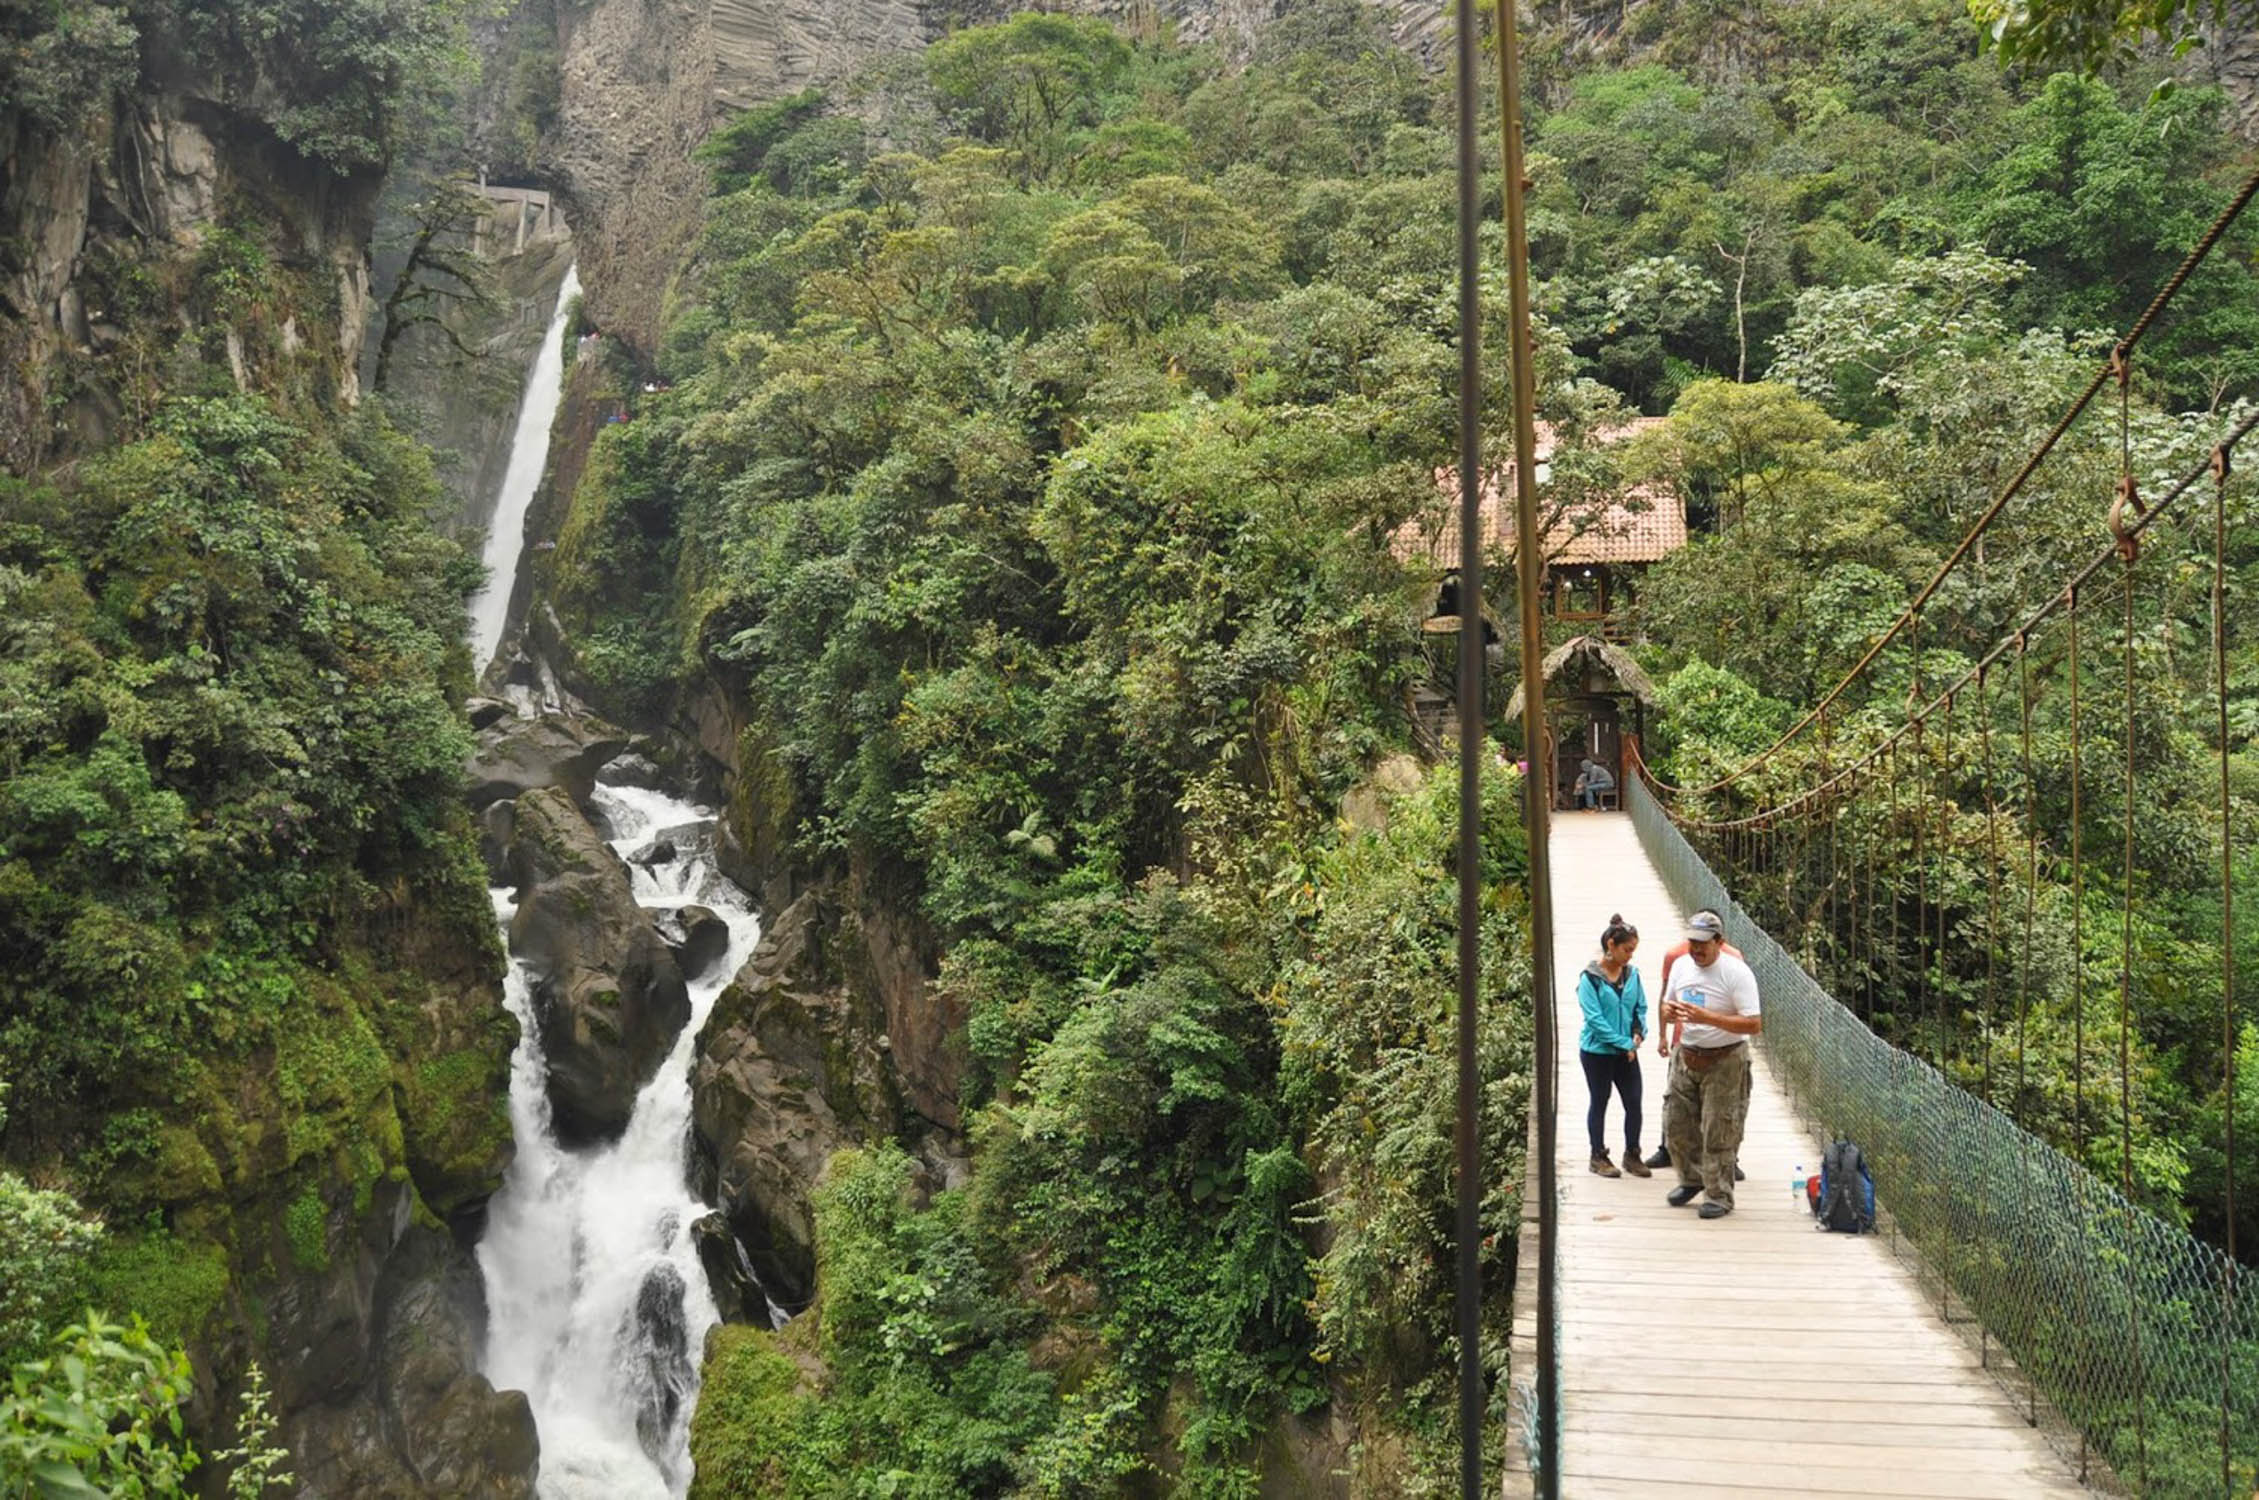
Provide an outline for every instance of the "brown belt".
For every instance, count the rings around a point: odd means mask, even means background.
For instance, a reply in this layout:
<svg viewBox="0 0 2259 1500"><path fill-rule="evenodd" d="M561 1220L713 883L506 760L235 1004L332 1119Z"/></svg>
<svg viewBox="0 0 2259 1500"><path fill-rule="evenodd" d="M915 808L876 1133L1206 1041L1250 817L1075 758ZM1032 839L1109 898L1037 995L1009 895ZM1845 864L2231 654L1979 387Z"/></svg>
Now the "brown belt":
<svg viewBox="0 0 2259 1500"><path fill-rule="evenodd" d="M1746 1045L1743 1041L1722 1046L1710 1047L1682 1044L1677 1050L1686 1062L1689 1068L1695 1071L1706 1071L1726 1055Z"/></svg>

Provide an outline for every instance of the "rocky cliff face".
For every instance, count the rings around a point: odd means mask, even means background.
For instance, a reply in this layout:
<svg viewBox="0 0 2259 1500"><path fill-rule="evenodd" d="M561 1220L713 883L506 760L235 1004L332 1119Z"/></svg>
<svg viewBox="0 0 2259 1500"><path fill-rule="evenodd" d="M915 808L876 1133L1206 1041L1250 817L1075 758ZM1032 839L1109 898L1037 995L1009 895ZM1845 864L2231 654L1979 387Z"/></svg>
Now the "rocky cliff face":
<svg viewBox="0 0 2259 1500"><path fill-rule="evenodd" d="M694 1143L702 1192L716 1202L771 1296L791 1307L803 1306L814 1293L814 1226L809 1194L833 1153L844 1146L891 1138L918 1142L937 1176L948 1180L956 1171L961 1016L933 995L914 926L848 879L821 879L771 919L760 947L719 1001L700 1039L692 1074Z"/></svg>
<svg viewBox="0 0 2259 1500"><path fill-rule="evenodd" d="M173 88L97 104L82 129L58 130L21 111L0 107L0 464L23 474L50 457L98 447L144 407L172 349L208 336L222 345L239 386L282 373L316 399L349 405L358 399L357 365L369 304L367 249L378 179L374 173L344 176L301 155L258 119L236 112L185 80ZM258 235L293 284L288 306L269 299L259 316L223 297L177 300L163 296L163 281L189 271L229 218L257 221Z"/></svg>
<svg viewBox="0 0 2259 1500"><path fill-rule="evenodd" d="M200 1446L224 1447L236 1387L253 1359L266 1369L304 1496L530 1496L537 1457L524 1399L494 1392L475 1367L484 1315L475 1268L456 1231L471 1227L511 1156L503 1094L514 1031L501 1007L500 962L484 912L434 912L439 896L401 892L397 910L344 922L292 985L293 1006L267 1046L227 1046L183 1060L179 1093L140 1111L153 1145L103 1180L104 1194L134 1211L114 1217L104 1250L126 1295L187 1341L199 1385L188 1419ZM270 57L203 74L171 38L118 25L105 71L59 99L16 92L23 52L0 67L0 470L32 475L139 433L167 396L235 386L312 429L354 403L370 298L368 248L381 173L333 166L283 140L274 123L287 104Z"/></svg>

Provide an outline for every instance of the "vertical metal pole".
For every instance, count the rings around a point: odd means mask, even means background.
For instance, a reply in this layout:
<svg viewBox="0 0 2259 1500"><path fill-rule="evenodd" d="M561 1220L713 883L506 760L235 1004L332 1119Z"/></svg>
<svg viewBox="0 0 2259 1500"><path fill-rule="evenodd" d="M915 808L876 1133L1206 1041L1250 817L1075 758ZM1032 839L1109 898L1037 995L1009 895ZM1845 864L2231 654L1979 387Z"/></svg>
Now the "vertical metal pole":
<svg viewBox="0 0 2259 1500"><path fill-rule="evenodd" d="M2213 515L2215 548L2211 584L2211 646L2217 686L2216 732L2219 749L2221 829L2223 1052L2225 1116L2225 1259L2222 1266L2221 1412L2220 1440L2223 1495L2232 1495L2232 1406L2237 1265L2236 1134L2238 1028L2235 1024L2235 936L2233 894L2233 841L2224 602L2225 496L2232 458L2225 442L2214 451L2215 502Z"/></svg>
<svg viewBox="0 0 2259 1500"><path fill-rule="evenodd" d="M1459 490L1461 506L1457 679L1459 787L1456 1163L1457 1327L1462 1500L1477 1500L1482 1486L1482 1417L1484 1402L1480 1353L1479 1181L1477 1032L1480 994L1482 681L1484 621L1480 524L1480 314L1477 237L1479 205L1476 130L1479 115L1477 15L1469 4L1460 11L1457 40L1458 174ZM1544 723L1541 705L1525 695L1524 725ZM1524 795L1529 807L1542 806L1542 797ZM1538 755L1530 756L1533 774L1541 767Z"/></svg>
<svg viewBox="0 0 2259 1500"><path fill-rule="evenodd" d="M1511 387L1516 489L1516 561L1524 724L1532 723L1530 706L1542 703L1545 692L1539 598L1543 551L1536 496L1535 395L1518 36L1515 0L1498 0L1496 29L1509 281ZM1549 796L1525 798L1528 846L1538 1129L1539 1251L1536 1342L1537 1496L1557 1500L1561 1464L1556 1295L1557 1223L1556 1146L1557 1045L1553 961L1554 927L1549 849ZM1530 757L1533 770L1543 767L1543 787L1553 786L1550 737Z"/></svg>

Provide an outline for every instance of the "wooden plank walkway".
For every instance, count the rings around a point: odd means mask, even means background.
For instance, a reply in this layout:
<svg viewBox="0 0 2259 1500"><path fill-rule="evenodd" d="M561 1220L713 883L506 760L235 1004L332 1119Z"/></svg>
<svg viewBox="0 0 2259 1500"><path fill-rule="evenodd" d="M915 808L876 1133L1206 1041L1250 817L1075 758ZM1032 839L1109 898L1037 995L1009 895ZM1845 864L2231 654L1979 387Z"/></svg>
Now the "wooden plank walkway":
<svg viewBox="0 0 2259 1500"><path fill-rule="evenodd" d="M1796 1165L1818 1171L1818 1150L1758 1054L1735 1213L1708 1223L1664 1201L1675 1174L1605 1179L1590 1173L1574 984L1610 915L1620 912L1643 936L1636 960L1649 995L1650 1044L1642 1052L1646 1152L1659 1143L1667 1063L1652 1050L1662 955L1678 941L1683 920L1622 813L1558 813L1552 835L1560 1060L1558 1107L1560 1353L1563 1385L1562 1496L1700 1500L1730 1496L1841 1495L1987 1500L2042 1500L2086 1491L1878 1239L1821 1233L1789 1191ZM1522 1389L1535 1367L1535 1201L1526 1208L1513 1344L1516 1436L1523 1427ZM1519 1441L1512 1442L1506 1494L1528 1494ZM1608 1149L1621 1164L1621 1109L1611 1106Z"/></svg>

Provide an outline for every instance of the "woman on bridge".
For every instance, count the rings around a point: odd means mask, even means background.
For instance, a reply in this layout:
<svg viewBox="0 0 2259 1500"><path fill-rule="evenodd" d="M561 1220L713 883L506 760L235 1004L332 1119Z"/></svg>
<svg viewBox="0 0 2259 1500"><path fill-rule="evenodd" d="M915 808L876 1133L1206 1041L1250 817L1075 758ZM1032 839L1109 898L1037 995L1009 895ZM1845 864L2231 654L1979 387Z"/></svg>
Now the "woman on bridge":
<svg viewBox="0 0 2259 1500"><path fill-rule="evenodd" d="M1579 1050L1590 1093L1588 1116L1592 1172L1605 1177L1619 1177L1624 1171L1643 1178L1653 1175L1638 1151L1642 1120L1642 1085L1637 1054L1645 1033L1645 998L1642 980L1631 960L1639 942L1637 930L1613 914L1601 937L1601 957L1586 966L1578 980L1577 995L1584 1018ZM1625 1125L1625 1159L1621 1170L1609 1159L1604 1130L1611 1091L1622 1097Z"/></svg>

